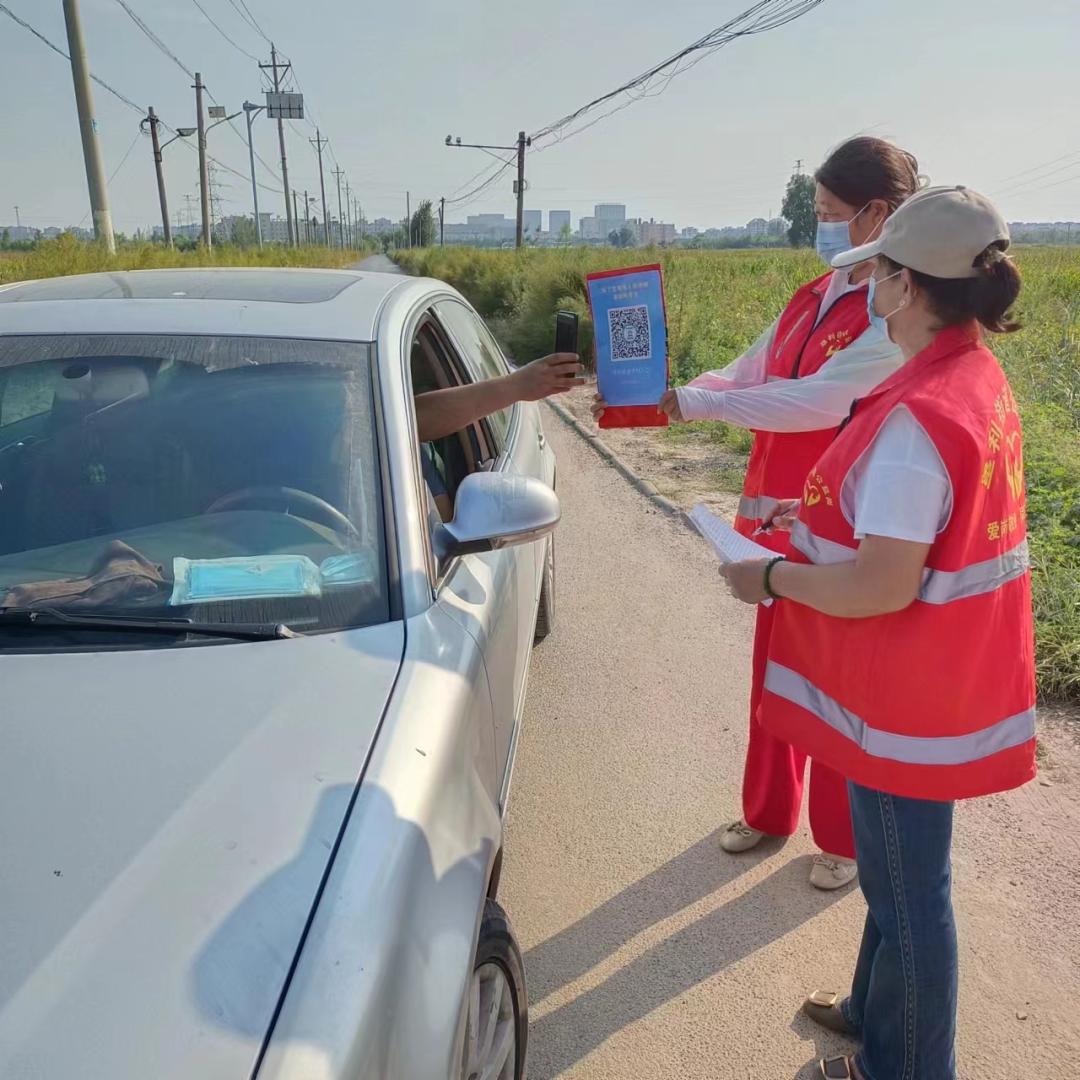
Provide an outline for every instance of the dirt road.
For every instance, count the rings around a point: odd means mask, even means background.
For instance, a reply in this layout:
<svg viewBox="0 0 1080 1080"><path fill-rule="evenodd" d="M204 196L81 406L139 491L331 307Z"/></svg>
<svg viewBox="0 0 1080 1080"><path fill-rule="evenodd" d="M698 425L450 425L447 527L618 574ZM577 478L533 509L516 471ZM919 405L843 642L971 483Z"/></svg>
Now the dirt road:
<svg viewBox="0 0 1080 1080"><path fill-rule="evenodd" d="M810 1080L817 1057L847 1049L797 1014L804 993L814 987L847 989L865 909L858 889L823 895L807 885L812 846L806 828L783 846L773 841L742 857L727 856L718 849L718 828L739 815L752 612L726 596L704 544L657 511L548 411L545 426L559 456L558 627L535 655L525 725L511 796L508 852L501 892L525 949L531 1002L530 1078L677 1078L681 1080ZM1080 752L1064 725L1049 723L1044 740L1042 779L1017 792L964 804L958 810L953 869L961 940L960 1075L966 1080L1075 1079L1080 1066Z"/></svg>

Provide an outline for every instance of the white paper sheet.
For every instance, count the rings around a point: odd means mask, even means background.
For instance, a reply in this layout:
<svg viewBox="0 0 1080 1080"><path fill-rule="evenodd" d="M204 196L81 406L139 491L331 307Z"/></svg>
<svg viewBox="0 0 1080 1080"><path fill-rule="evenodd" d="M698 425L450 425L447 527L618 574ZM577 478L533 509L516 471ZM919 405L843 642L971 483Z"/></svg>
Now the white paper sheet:
<svg viewBox="0 0 1080 1080"><path fill-rule="evenodd" d="M689 518L701 534L711 545L721 562L730 563L760 559L770 559L776 556L775 552L745 537L711 512L702 504L697 504L689 514ZM772 599L762 601L766 606L771 605Z"/></svg>

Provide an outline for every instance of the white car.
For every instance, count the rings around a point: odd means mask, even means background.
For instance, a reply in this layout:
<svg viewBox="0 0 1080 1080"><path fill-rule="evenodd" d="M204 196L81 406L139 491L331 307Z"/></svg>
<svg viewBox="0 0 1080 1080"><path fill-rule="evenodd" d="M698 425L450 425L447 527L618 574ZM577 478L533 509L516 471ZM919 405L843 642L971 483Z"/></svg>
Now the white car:
<svg viewBox="0 0 1080 1080"><path fill-rule="evenodd" d="M524 1071L528 1007L520 951L496 901L502 829L533 640L553 621L555 463L534 405L518 404L433 444L418 447L413 393L506 374L507 362L481 320L457 292L436 281L347 271L203 270L97 274L0 288L0 994L0 1075L6 1080L210 1080L258 1076L259 1080L520 1080Z"/></svg>

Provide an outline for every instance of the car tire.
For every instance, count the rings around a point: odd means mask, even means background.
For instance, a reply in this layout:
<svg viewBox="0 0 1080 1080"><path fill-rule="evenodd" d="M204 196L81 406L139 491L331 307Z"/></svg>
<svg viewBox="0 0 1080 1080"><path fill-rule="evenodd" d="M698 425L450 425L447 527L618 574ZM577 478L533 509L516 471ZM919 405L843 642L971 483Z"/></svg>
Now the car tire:
<svg viewBox="0 0 1080 1080"><path fill-rule="evenodd" d="M482 1075L487 1076L496 1059L490 1053L485 1057L481 1050L490 1044L490 1048L505 1047L508 1039L514 1039L509 1052L495 1076L496 1080L525 1080L528 1026L528 1005L522 956L507 915L497 901L486 899L470 987L461 1080L473 1080ZM496 1029L493 1037L489 1025L493 1023Z"/></svg>
<svg viewBox="0 0 1080 1080"><path fill-rule="evenodd" d="M555 626L555 579L556 575L555 558L555 541L553 536L548 539L545 562L533 643L540 642L549 636Z"/></svg>

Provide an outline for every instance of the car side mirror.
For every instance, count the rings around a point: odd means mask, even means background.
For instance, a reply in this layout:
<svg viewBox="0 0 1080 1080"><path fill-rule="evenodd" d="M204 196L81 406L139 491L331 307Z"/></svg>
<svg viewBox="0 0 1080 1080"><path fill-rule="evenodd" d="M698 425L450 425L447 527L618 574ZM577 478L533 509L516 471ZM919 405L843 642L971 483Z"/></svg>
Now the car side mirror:
<svg viewBox="0 0 1080 1080"><path fill-rule="evenodd" d="M454 519L434 529L433 541L437 557L442 561L458 555L488 551L538 540L554 530L561 516L558 498L550 487L535 479L499 473L479 472L468 475L461 483L456 494Z"/></svg>

